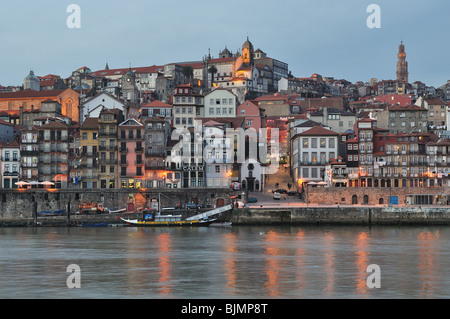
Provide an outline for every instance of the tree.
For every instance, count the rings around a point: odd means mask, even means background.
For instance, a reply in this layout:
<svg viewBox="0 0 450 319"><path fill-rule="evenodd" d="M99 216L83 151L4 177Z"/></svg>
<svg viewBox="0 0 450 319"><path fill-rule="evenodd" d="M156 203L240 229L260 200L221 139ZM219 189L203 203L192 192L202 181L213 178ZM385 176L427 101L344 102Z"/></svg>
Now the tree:
<svg viewBox="0 0 450 319"><path fill-rule="evenodd" d="M208 69L208 71L211 75L211 87L213 87L214 81L214 76L217 72L217 68L213 65Z"/></svg>

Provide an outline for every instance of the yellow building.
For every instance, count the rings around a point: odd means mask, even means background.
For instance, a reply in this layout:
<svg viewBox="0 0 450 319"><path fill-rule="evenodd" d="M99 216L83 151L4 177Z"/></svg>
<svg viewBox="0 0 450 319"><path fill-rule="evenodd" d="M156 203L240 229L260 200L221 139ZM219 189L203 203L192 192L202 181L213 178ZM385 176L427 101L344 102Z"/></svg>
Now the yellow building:
<svg viewBox="0 0 450 319"><path fill-rule="evenodd" d="M99 158L99 127L98 118L91 118L87 117L80 128L81 166L81 188L90 189L94 189L98 188L99 166L98 160Z"/></svg>

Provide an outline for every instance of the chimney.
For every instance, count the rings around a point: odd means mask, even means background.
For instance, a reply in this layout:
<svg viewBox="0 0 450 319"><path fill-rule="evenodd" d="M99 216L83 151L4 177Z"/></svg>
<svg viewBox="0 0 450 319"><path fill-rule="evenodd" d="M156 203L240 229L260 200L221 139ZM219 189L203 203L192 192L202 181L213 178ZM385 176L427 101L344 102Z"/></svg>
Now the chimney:
<svg viewBox="0 0 450 319"><path fill-rule="evenodd" d="M19 111L20 111L19 116L19 124L20 126L23 125L23 106L20 106Z"/></svg>

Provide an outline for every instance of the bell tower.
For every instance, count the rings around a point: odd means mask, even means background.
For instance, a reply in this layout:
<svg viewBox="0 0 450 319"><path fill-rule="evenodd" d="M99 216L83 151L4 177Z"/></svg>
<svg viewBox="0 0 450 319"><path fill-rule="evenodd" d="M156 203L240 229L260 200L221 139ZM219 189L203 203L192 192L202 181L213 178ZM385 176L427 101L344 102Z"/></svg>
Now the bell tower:
<svg viewBox="0 0 450 319"><path fill-rule="evenodd" d="M253 67L254 63L254 50L253 46L248 37L247 36L247 41L243 44L242 51L243 62L245 65Z"/></svg>
<svg viewBox="0 0 450 319"><path fill-rule="evenodd" d="M130 67L130 71L123 75L122 82L122 91L123 99L129 103L133 105L137 103L138 103L138 90L136 86L136 76L134 72L133 72Z"/></svg>
<svg viewBox="0 0 450 319"><path fill-rule="evenodd" d="M408 83L408 64L406 60L406 56L405 49L403 42L399 45L398 59L397 66L397 81L403 83Z"/></svg>

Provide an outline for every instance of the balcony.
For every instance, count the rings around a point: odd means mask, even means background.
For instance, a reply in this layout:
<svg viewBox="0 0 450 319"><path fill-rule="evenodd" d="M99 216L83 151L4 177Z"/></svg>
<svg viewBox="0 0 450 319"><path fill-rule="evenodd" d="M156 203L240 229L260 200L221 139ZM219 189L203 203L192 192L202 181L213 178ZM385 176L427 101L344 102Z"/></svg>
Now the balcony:
<svg viewBox="0 0 450 319"><path fill-rule="evenodd" d="M114 165L118 163L118 160L116 159L100 159L99 162L100 165Z"/></svg>
<svg viewBox="0 0 450 319"><path fill-rule="evenodd" d="M109 132L111 131L100 131L99 134L99 136L110 137L117 137L117 132L115 131Z"/></svg>
<svg viewBox="0 0 450 319"><path fill-rule="evenodd" d="M87 169L98 168L99 164L98 166L98 163L83 163L79 166L83 169Z"/></svg>
<svg viewBox="0 0 450 319"><path fill-rule="evenodd" d="M150 161L146 161L145 163L145 167L146 169L157 170L164 170L165 168L165 167L164 163L154 162Z"/></svg>
<svg viewBox="0 0 450 319"><path fill-rule="evenodd" d="M125 148L120 147L119 150L120 153L127 153L128 152L128 148L124 147Z"/></svg>
<svg viewBox="0 0 450 319"><path fill-rule="evenodd" d="M117 146L113 145L111 146L99 146L99 150L102 151L117 151Z"/></svg>
<svg viewBox="0 0 450 319"><path fill-rule="evenodd" d="M82 152L81 155L81 157L98 157L99 155L99 153L97 152Z"/></svg>

